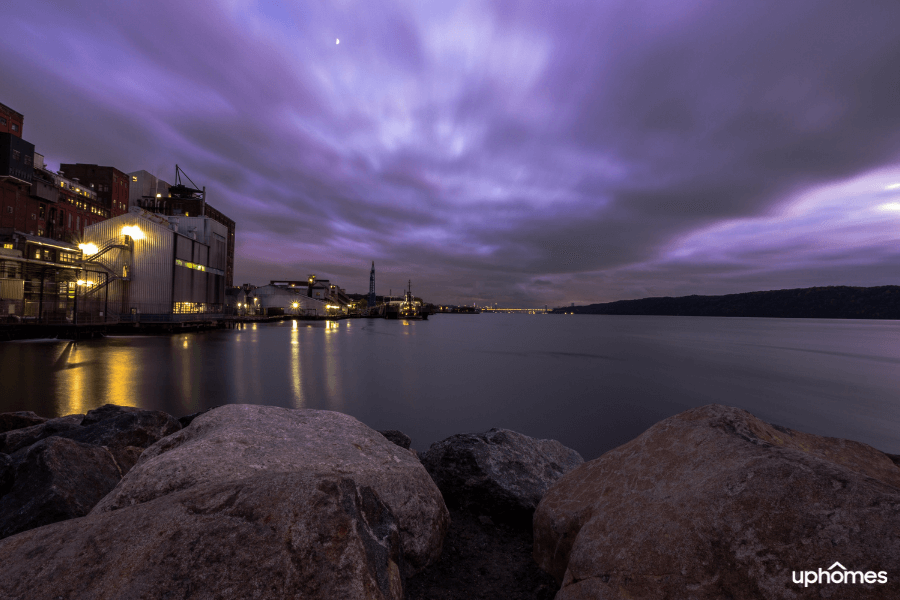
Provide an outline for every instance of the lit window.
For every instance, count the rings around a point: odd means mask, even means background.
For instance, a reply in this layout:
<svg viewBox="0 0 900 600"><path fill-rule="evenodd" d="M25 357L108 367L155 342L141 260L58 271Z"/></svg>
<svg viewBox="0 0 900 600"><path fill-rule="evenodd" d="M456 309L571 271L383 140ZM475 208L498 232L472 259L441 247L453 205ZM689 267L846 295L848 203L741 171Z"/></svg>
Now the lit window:
<svg viewBox="0 0 900 600"><path fill-rule="evenodd" d="M13 244L11 243L4 243L3 247L6 249L13 249Z"/></svg>
<svg viewBox="0 0 900 600"><path fill-rule="evenodd" d="M137 176L132 176L132 180L133 182L137 182Z"/></svg>

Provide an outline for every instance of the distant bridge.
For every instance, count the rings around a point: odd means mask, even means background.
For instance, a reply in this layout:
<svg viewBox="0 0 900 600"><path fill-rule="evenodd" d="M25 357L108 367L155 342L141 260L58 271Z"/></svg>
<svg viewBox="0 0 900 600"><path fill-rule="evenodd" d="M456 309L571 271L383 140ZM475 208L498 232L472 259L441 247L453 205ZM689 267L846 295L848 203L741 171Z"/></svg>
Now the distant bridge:
<svg viewBox="0 0 900 600"><path fill-rule="evenodd" d="M549 310L540 308L509 308L487 307L482 307L481 309L483 313L493 312L496 313L511 313L534 314L544 314L549 313Z"/></svg>

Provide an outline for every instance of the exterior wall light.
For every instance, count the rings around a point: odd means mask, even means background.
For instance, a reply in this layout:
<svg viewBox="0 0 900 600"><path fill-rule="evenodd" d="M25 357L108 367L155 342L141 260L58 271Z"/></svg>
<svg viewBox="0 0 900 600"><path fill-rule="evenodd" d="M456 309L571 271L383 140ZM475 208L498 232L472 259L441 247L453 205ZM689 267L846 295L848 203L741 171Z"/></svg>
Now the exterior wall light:
<svg viewBox="0 0 900 600"><path fill-rule="evenodd" d="M122 231L122 235L130 236L135 240L139 240L144 239L144 235L140 228L136 225L134 226L127 226L123 227Z"/></svg>

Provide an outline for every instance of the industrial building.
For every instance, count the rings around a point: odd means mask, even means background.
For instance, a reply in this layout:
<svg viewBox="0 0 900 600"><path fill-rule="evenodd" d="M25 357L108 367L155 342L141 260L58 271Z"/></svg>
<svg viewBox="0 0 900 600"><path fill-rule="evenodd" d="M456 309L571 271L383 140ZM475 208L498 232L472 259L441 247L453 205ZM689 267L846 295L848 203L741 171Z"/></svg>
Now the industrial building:
<svg viewBox="0 0 900 600"><path fill-rule="evenodd" d="M76 181L89 188L96 194L99 201L105 209L107 216L118 216L127 212L129 203L129 177L123 172L111 166L99 166L95 164L73 163L65 163L60 165L60 174Z"/></svg>
<svg viewBox="0 0 900 600"><path fill-rule="evenodd" d="M130 204L154 213L171 216L208 217L225 226L228 232L226 252L225 281L228 288L233 286L234 253L235 249L235 222L207 202L206 187L199 188L185 175L191 186L182 182L183 171L176 165L175 185L171 185L145 171L139 171L128 174L132 178Z"/></svg>
<svg viewBox="0 0 900 600"><path fill-rule="evenodd" d="M0 228L0 302L0 320L7 322L37 321L50 322L72 319L74 314L79 273L80 250L72 244L20 232L10 228Z"/></svg>
<svg viewBox="0 0 900 600"><path fill-rule="evenodd" d="M166 216L151 213L139 208L132 208L129 213L100 222L87 228L84 233L84 242L79 246L85 254L83 277L88 288L82 296L82 305L89 301L98 308L101 303L121 320L148 322L186 321L218 318L223 314L225 301L225 269L227 258L227 227L208 217Z"/></svg>

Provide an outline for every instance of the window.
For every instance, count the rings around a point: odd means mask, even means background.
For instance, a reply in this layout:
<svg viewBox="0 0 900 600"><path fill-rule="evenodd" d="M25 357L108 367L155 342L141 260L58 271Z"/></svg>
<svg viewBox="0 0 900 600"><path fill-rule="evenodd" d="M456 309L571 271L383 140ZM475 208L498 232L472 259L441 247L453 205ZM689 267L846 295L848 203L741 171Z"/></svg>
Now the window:
<svg viewBox="0 0 900 600"><path fill-rule="evenodd" d="M7 122L6 118L2 117L0 117L0 125L6 125L7 123Z"/></svg>
<svg viewBox="0 0 900 600"><path fill-rule="evenodd" d="M133 182L137 182L137 176L132 176L132 180Z"/></svg>
<svg viewBox="0 0 900 600"><path fill-rule="evenodd" d="M43 203L39 207L39 211L40 219L44 219L45 217L45 211L46 207Z"/></svg>
<svg viewBox="0 0 900 600"><path fill-rule="evenodd" d="M19 131L19 128L17 124L15 123L14 122L11 126L12 131Z"/></svg>
<svg viewBox="0 0 900 600"><path fill-rule="evenodd" d="M11 206L7 206L7 212L9 213L13 213L13 207Z"/></svg>
<svg viewBox="0 0 900 600"><path fill-rule="evenodd" d="M12 156L14 161L17 161L21 160L21 155L20 151L16 150L12 150Z"/></svg>
<svg viewBox="0 0 900 600"><path fill-rule="evenodd" d="M30 165L32 161L32 157L27 155L26 155L24 159L24 163L27 165Z"/></svg>
<svg viewBox="0 0 900 600"><path fill-rule="evenodd" d="M6 249L13 249L14 247L12 243L4 243L3 248Z"/></svg>
<svg viewBox="0 0 900 600"><path fill-rule="evenodd" d="M36 220L36 218L37 218L35 213L32 213L31 216L31 220Z"/></svg>
<svg viewBox="0 0 900 600"><path fill-rule="evenodd" d="M44 237L45 233L44 230L39 228L37 231L39 237Z"/></svg>

